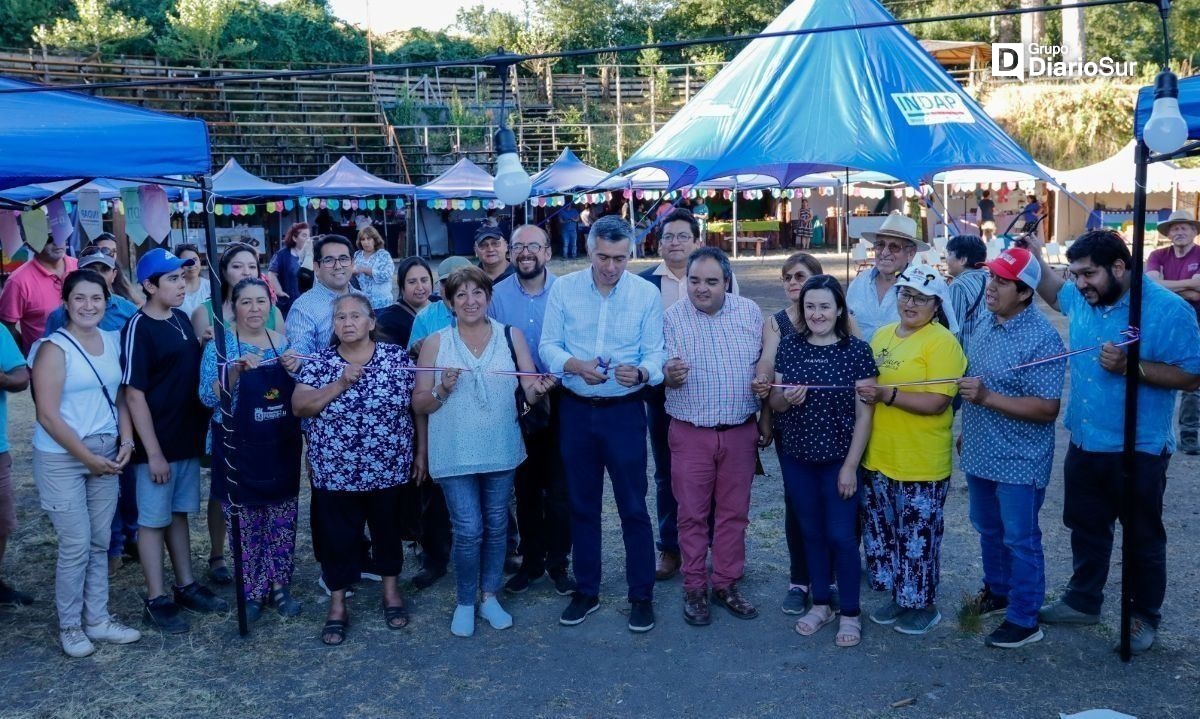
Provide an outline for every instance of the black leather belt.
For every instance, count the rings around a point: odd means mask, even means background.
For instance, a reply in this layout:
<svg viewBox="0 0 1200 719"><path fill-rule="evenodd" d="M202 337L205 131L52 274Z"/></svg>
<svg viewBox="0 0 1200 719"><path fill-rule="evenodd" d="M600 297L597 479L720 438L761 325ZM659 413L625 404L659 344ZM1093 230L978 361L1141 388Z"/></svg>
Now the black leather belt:
<svg viewBox="0 0 1200 719"><path fill-rule="evenodd" d="M700 426L690 422L676 419L675 421L679 421L689 425L697 429L704 429L719 432L723 432L741 427L755 420L755 415L751 415L741 422L736 424L720 424L709 427Z"/></svg>
<svg viewBox="0 0 1200 719"><path fill-rule="evenodd" d="M566 395L575 401L595 407L610 407L630 402L643 401L643 395L641 390L636 390L625 395L609 397L591 397L580 395L569 390L564 390Z"/></svg>

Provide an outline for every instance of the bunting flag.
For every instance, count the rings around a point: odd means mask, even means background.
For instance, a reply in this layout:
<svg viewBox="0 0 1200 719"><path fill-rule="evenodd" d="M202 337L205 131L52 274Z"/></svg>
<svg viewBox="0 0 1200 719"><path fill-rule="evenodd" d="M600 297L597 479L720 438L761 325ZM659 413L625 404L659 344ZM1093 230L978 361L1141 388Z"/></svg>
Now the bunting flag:
<svg viewBox="0 0 1200 719"><path fill-rule="evenodd" d="M79 224L83 234L89 241L95 239L103 230L99 191L92 189L79 189L77 193L78 212Z"/></svg>
<svg viewBox="0 0 1200 719"><path fill-rule="evenodd" d="M66 248L70 238L74 231L73 223L61 198L55 198L46 203L45 207L47 214L47 219L50 233L56 245Z"/></svg>
<svg viewBox="0 0 1200 719"><path fill-rule="evenodd" d="M36 252L40 252L49 241L48 217L42 209L35 209L21 214L20 218L27 244Z"/></svg>
<svg viewBox="0 0 1200 719"><path fill-rule="evenodd" d="M161 244L170 235L170 208L166 193L160 185L143 185L138 188L138 196L141 213L141 223L147 235L157 243Z"/></svg>
<svg viewBox="0 0 1200 719"><path fill-rule="evenodd" d="M142 224L139 191L136 187L121 188L121 200L123 207L123 213L125 217L125 231L130 240L140 247L145 241L148 234Z"/></svg>
<svg viewBox="0 0 1200 719"><path fill-rule="evenodd" d="M11 258L20 250L23 243L20 228L17 221L17 213L10 211L0 211L0 245L6 258Z"/></svg>

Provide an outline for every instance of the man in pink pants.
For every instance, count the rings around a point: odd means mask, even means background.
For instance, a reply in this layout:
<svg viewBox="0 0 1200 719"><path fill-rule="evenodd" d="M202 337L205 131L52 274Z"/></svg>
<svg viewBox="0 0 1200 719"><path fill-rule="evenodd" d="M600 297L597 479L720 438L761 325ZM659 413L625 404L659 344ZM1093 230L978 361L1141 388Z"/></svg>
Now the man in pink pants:
<svg viewBox="0 0 1200 719"><path fill-rule="evenodd" d="M756 418L760 405L750 386L761 351L762 315L756 303L725 291L732 274L728 258L720 249L703 247L690 254L687 269L687 301L676 302L664 313L666 410L671 419L667 440L671 453L671 485L678 504L678 528L685 590L684 617L689 624L701 626L711 624L708 587L712 583L712 600L740 619L752 619L759 613L740 593L736 583L745 570L745 535L759 437ZM706 569L710 513L713 518L711 581Z"/></svg>

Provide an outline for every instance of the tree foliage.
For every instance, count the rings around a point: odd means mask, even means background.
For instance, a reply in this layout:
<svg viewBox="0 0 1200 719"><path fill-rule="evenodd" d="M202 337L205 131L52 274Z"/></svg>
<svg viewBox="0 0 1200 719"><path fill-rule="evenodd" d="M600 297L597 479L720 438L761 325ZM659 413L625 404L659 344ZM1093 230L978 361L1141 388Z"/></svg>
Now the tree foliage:
<svg viewBox="0 0 1200 719"><path fill-rule="evenodd" d="M178 0L173 13L167 15L170 32L158 42L159 51L168 58L195 60L205 67L211 67L219 61L248 54L258 46L257 42L243 38L232 38L228 31L232 13L237 5L237 0Z"/></svg>
<svg viewBox="0 0 1200 719"><path fill-rule="evenodd" d="M112 8L107 0L74 0L75 18L58 18L52 26L40 25L34 29L33 38L36 42L45 46L87 52L99 57L118 48L126 43L150 35L151 29L145 20L132 18Z"/></svg>

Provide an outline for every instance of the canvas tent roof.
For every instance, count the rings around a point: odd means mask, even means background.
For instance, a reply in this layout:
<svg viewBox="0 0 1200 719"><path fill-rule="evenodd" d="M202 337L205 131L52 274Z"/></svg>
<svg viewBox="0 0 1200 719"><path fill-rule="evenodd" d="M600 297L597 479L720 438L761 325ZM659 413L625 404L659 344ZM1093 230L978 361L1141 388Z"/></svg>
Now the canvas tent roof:
<svg viewBox="0 0 1200 719"><path fill-rule="evenodd" d="M569 148L565 148L555 161L533 177L531 194L538 195L593 191L599 188L600 184L608 177L608 173L583 163Z"/></svg>
<svg viewBox="0 0 1200 719"><path fill-rule="evenodd" d="M467 159L463 158L432 181L417 188L416 196L418 200L441 199L464 199L468 198L497 199L493 190L494 178L476 164Z"/></svg>
<svg viewBox="0 0 1200 719"><path fill-rule="evenodd" d="M1035 162L958 86L912 36L900 27L893 26L755 39L620 168L620 173L652 165L667 171L672 186L695 185L706 179L739 173L768 174L784 185L802 175L848 169L875 170L915 186L946 170L974 167L1021 171L1037 177L1045 175ZM877 0L796 0L765 30L820 29L893 20Z"/></svg>
<svg viewBox="0 0 1200 719"><path fill-rule="evenodd" d="M297 197L300 193L296 187L272 182L259 177L245 170L236 160L231 158L221 170L212 176L213 194L223 199L249 199L271 197Z"/></svg>
<svg viewBox="0 0 1200 719"><path fill-rule="evenodd" d="M415 185L390 182L371 174L343 156L338 159L329 169L315 178L294 184L290 186L300 194L312 197L331 196L379 196L412 195L415 191Z"/></svg>
<svg viewBox="0 0 1200 719"><path fill-rule="evenodd" d="M1075 194L1108 193L1132 193L1134 188L1135 156L1136 141L1131 140L1117 153L1095 164L1072 170L1059 171L1054 178L1068 191ZM1177 166L1168 161L1149 164L1146 188L1148 192L1170 192L1176 184L1187 179L1187 175L1180 175Z"/></svg>

